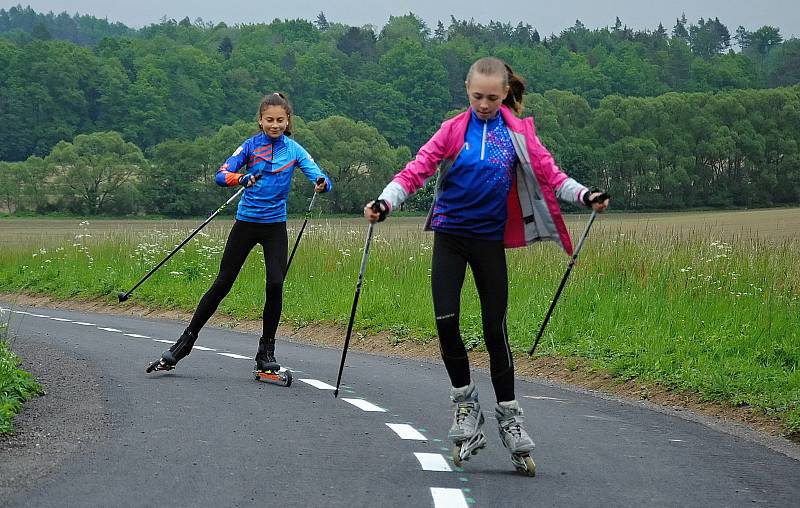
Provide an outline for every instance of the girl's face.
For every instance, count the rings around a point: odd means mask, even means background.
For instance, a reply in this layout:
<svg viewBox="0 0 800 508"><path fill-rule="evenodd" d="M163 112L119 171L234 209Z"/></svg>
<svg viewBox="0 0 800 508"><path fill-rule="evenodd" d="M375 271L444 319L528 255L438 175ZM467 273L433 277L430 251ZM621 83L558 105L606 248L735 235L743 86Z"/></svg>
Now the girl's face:
<svg viewBox="0 0 800 508"><path fill-rule="evenodd" d="M260 119L259 120L259 125L266 134L273 139L278 138L282 135L288 126L289 116L285 108L277 105L271 105L262 110Z"/></svg>
<svg viewBox="0 0 800 508"><path fill-rule="evenodd" d="M496 75L487 75L475 72L469 80L465 82L468 98L470 105L480 119L487 120L494 118L498 111L509 90L509 86L503 84L503 77Z"/></svg>

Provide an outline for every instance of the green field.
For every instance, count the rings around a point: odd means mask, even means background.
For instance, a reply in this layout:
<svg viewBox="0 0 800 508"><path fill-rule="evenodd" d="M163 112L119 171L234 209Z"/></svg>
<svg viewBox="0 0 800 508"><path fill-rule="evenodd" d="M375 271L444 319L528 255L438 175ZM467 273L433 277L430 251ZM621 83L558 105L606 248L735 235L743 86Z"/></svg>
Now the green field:
<svg viewBox="0 0 800 508"><path fill-rule="evenodd" d="M675 389L697 391L703 399L751 407L783 419L787 433L800 433L800 241L800 209L668 214L607 214L597 221L537 353L581 357L620 377L655 381ZM102 221L3 219L0 224L4 247L0 253L0 291L50 294L62 298L104 298L115 302L117 291L126 290L186 236L200 221ZM389 330L397 340L429 340L434 336L429 279L431 236L420 231L421 218L402 218L377 225L356 325L371 331ZM347 324L366 228L364 221L312 219L286 282L283 319L296 327L315 322ZM508 251L511 291L508 319L509 334L517 352L528 349L569 259L552 244ZM217 221L136 291L132 298L151 307L192 310L216 274L230 219ZM263 258L255 251L219 311L238 318L259 319L264 300ZM462 313L463 335L468 344L481 347L479 306L471 279L466 285ZM584 225L586 214L567 217L574 239ZM290 242L298 225L290 224Z"/></svg>

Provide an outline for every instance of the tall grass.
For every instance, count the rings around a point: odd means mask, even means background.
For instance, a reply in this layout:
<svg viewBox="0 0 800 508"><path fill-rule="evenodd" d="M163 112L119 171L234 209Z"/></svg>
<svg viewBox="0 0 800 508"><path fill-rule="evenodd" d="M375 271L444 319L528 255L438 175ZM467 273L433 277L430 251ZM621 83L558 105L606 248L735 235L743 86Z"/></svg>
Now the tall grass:
<svg viewBox="0 0 800 508"><path fill-rule="evenodd" d="M750 406L783 418L788 432L800 432L800 290L800 257L797 241L788 240L776 245L752 238L716 239L710 229L670 234L663 229L619 229L596 224L540 345L539 353L583 357L621 377L657 381L675 389L697 391L705 399ZM154 231L146 233L112 232L101 238L89 237L78 231L73 242L51 250L11 247L0 252L0 290L46 293L64 298L101 296L113 300L117 291L127 289L186 236L189 230ZM391 221L377 226L355 326L372 331L391 330L398 339L428 340L435 336L429 279L431 236L409 229L391 230ZM297 326L319 321L347 323L366 230L362 223L336 225L309 224L285 284L284 320ZM567 258L551 244L509 251L510 295L508 326L513 347L520 352L528 349L566 267ZM221 233L199 236L134 293L138 301L156 307L192 310L215 276L225 239ZM264 301L264 262L258 247L248 260L228 297L218 311L239 318L259 319ZM470 277L464 289L461 320L464 339L470 346L481 346L479 303Z"/></svg>

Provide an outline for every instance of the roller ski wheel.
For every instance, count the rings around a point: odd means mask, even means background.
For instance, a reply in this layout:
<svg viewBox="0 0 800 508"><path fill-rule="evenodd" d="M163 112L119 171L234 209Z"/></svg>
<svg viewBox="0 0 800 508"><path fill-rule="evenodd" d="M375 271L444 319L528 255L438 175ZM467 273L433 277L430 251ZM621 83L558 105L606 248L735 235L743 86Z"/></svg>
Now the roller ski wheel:
<svg viewBox="0 0 800 508"><path fill-rule="evenodd" d="M176 367L167 363L163 358L150 363L146 369L146 373L150 373L156 371L167 371L172 370Z"/></svg>
<svg viewBox="0 0 800 508"><path fill-rule="evenodd" d="M536 470L536 466L532 458L529 454L523 454L519 455L512 455L511 459L513 464L518 472L524 475L531 477L535 477Z"/></svg>
<svg viewBox="0 0 800 508"><path fill-rule="evenodd" d="M458 467L462 467L463 462L469 460L472 455L476 455L480 449L486 448L486 438L483 432L478 433L470 439L456 444L455 445L452 450L452 457L454 464Z"/></svg>
<svg viewBox="0 0 800 508"><path fill-rule="evenodd" d="M280 370L280 367L276 364L273 366L267 366L263 369L256 368L253 372L254 380L289 387L292 382L292 372L289 370Z"/></svg>

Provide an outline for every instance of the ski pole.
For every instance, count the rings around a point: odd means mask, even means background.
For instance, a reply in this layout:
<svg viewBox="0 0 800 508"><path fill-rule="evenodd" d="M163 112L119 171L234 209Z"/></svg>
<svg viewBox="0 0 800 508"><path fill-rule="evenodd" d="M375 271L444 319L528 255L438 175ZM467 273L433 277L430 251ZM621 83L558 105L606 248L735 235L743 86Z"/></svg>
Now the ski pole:
<svg viewBox="0 0 800 508"><path fill-rule="evenodd" d="M305 213L304 217L304 221L299 232L287 262L286 270L285 274L288 274L292 261L299 244L305 228L309 219L311 216L311 211L316 197L318 193L315 190L312 196L309 206ZM316 180L316 184L318 185L325 181L324 177L320 177Z"/></svg>
<svg viewBox="0 0 800 508"><path fill-rule="evenodd" d="M156 271L163 265L179 250L187 243L243 192L247 188L243 186L224 203L219 207L196 229L180 244L174 249L159 263L154 267L128 291L118 293L119 302L121 303L127 300L136 288L137 288L143 283ZM261 175L255 175L256 180L260 179Z"/></svg>
<svg viewBox="0 0 800 508"><path fill-rule="evenodd" d="M596 217L597 212L593 210L586 226L580 238L577 246L571 258L566 271L557 290L553 300L550 305L543 322L539 330L534 343L528 352L529 356L533 355L547 325L557 302L565 286L571 272L577 260L577 258L588 235L590 229ZM596 197L592 202L602 202L609 198L608 194L604 192Z"/></svg>
<svg viewBox="0 0 800 508"><path fill-rule="evenodd" d="M363 278L367 262L370 244L372 239L374 223L370 222L368 229L357 282L356 288L345 339L334 393L334 397L338 397L339 388L349 343L351 336L357 305L363 281Z"/></svg>

